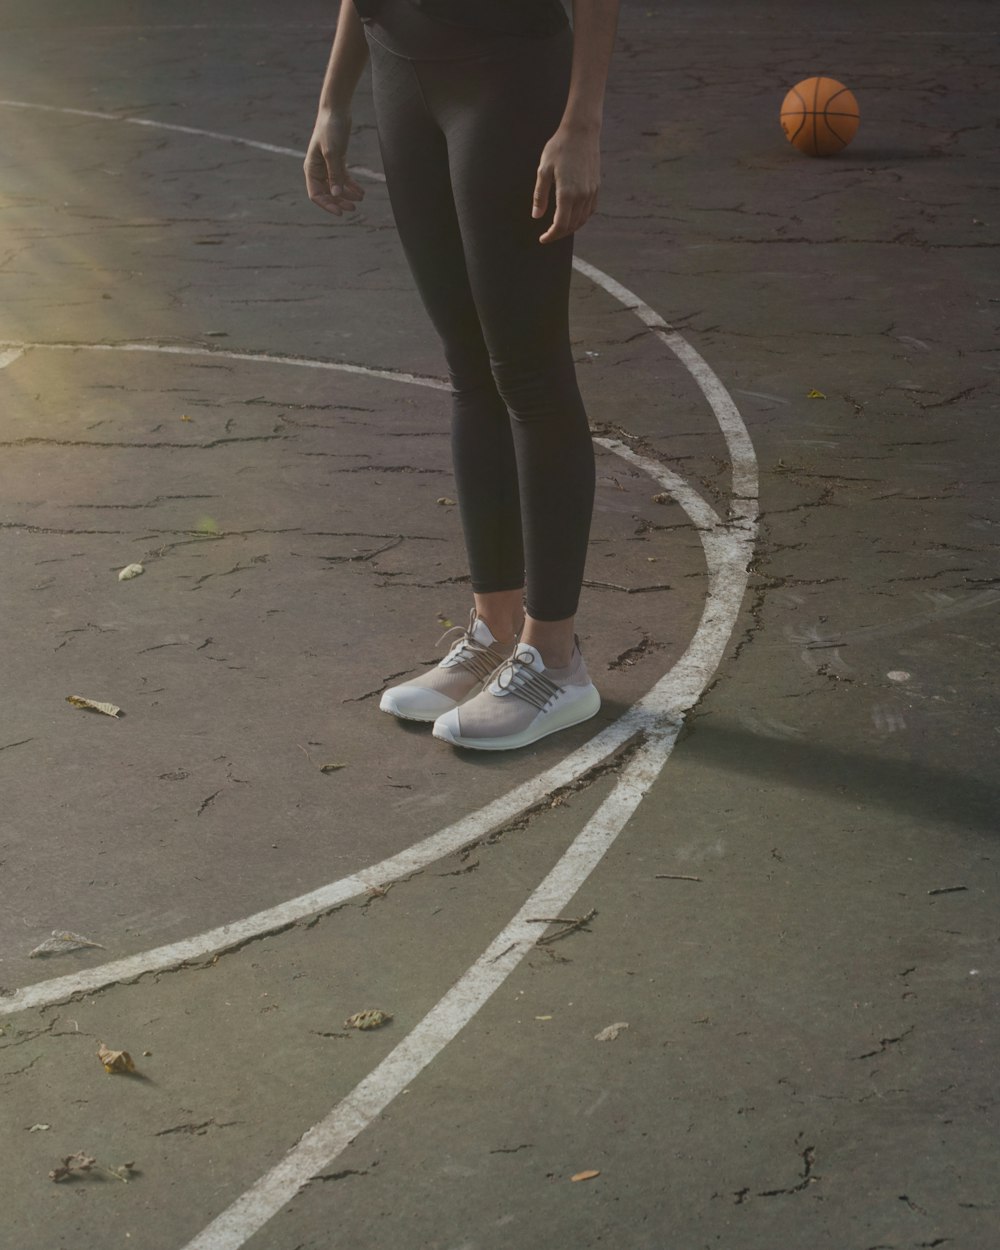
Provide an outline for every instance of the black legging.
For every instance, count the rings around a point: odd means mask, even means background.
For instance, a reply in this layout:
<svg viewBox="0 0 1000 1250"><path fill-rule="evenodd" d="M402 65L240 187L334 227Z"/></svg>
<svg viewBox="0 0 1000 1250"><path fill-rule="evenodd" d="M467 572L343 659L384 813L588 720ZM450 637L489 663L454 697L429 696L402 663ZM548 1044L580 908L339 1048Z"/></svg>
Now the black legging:
<svg viewBox="0 0 1000 1250"><path fill-rule="evenodd" d="M403 0L384 0L376 19L365 24L371 58L375 115L386 184L401 243L424 304L442 340L452 388L452 444L456 485L474 592L483 593L526 587L526 609L537 620L560 620L576 613L583 575L594 496L594 453L586 415L577 384L569 340L568 305L573 236L542 245L537 241L554 216L554 187L545 217L531 218L532 196L541 150L558 126L567 99L573 38L569 28L547 37L488 34L433 21Z"/></svg>

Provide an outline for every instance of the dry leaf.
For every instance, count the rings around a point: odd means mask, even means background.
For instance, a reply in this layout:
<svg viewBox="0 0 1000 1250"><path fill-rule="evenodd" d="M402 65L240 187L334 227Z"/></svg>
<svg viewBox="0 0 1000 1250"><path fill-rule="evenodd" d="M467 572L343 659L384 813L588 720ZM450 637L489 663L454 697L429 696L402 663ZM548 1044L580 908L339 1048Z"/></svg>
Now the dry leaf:
<svg viewBox="0 0 1000 1250"><path fill-rule="evenodd" d="M110 1050L103 1042L99 1044L98 1056L107 1073L131 1073L137 1071L129 1052Z"/></svg>
<svg viewBox="0 0 1000 1250"><path fill-rule="evenodd" d="M48 1176L54 1181L60 1181L70 1179L76 1175L87 1173L96 1165L96 1159L82 1152L78 1152L70 1156L64 1157L62 1165L51 1171Z"/></svg>
<svg viewBox="0 0 1000 1250"><path fill-rule="evenodd" d="M329 763L319 766L319 770L323 773L329 773L341 770L347 766L341 763Z"/></svg>
<svg viewBox="0 0 1000 1250"><path fill-rule="evenodd" d="M813 399L825 399L826 395L822 392L816 389L812 389L808 392L807 397Z"/></svg>
<svg viewBox="0 0 1000 1250"><path fill-rule="evenodd" d="M585 1170L574 1175L570 1178L572 1182L577 1182L589 1180L596 1178L601 1174L599 1170Z"/></svg>
<svg viewBox="0 0 1000 1250"><path fill-rule="evenodd" d="M628 1022L617 1022L608 1026L595 1035L594 1040L601 1042L615 1040L621 1032L629 1028Z"/></svg>
<svg viewBox="0 0 1000 1250"><path fill-rule="evenodd" d="M117 718L122 709L110 703L98 702L76 695L66 696L66 700L75 706L99 712Z"/></svg>
<svg viewBox="0 0 1000 1250"><path fill-rule="evenodd" d="M536 1021L549 1021L553 1019L553 1015L542 1015L538 1016L534 1016Z"/></svg>
<svg viewBox="0 0 1000 1250"><path fill-rule="evenodd" d="M392 1015L377 1009L370 1009L353 1014L344 1022L347 1027L352 1027L361 1030L368 1030L381 1027L393 1019Z"/></svg>
<svg viewBox="0 0 1000 1250"><path fill-rule="evenodd" d="M105 949L101 944L92 941L80 934L68 931L52 931L51 937L41 943L29 952L29 957L42 957L65 953L84 948Z"/></svg>
<svg viewBox="0 0 1000 1250"><path fill-rule="evenodd" d="M183 421L188 422L192 421L192 419L189 415L183 414L180 419Z"/></svg>
<svg viewBox="0 0 1000 1250"><path fill-rule="evenodd" d="M118 580L122 581L131 579L144 573L144 566L140 563L133 563L121 569L118 575Z"/></svg>
<svg viewBox="0 0 1000 1250"><path fill-rule="evenodd" d="M454 506L456 502L455 500L448 497L439 497L436 502L440 505L447 506Z"/></svg>
<svg viewBox="0 0 1000 1250"><path fill-rule="evenodd" d="M94 1170L104 1175L128 1183L134 1171L134 1162L121 1163L117 1168L110 1168L99 1164L95 1158L82 1152L78 1152L73 1155L65 1157L60 1166L49 1172L50 1179L56 1182L75 1179Z"/></svg>
<svg viewBox="0 0 1000 1250"><path fill-rule="evenodd" d="M669 493L661 492L652 497L652 502L659 504L667 504L673 502L673 498Z"/></svg>
<svg viewBox="0 0 1000 1250"><path fill-rule="evenodd" d="M31 1132L48 1131L51 1127L51 1125L46 1123L37 1123L28 1127L27 1131Z"/></svg>

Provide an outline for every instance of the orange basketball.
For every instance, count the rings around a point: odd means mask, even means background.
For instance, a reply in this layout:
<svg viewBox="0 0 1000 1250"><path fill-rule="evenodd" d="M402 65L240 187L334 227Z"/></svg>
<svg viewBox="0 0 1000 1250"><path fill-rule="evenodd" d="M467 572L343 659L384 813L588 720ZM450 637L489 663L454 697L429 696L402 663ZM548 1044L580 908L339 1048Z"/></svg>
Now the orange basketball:
<svg viewBox="0 0 1000 1250"><path fill-rule="evenodd" d="M849 89L836 80L828 77L814 77L801 81L788 92L781 107L780 120L787 139L799 150L811 156L830 156L848 145L857 131L860 118L858 105L855 97Z"/></svg>

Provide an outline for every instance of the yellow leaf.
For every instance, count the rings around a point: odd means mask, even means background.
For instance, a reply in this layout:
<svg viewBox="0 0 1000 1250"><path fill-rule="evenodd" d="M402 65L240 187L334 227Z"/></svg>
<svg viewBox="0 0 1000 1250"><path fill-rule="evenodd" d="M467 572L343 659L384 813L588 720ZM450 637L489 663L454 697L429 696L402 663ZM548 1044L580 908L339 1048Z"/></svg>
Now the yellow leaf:
<svg viewBox="0 0 1000 1250"><path fill-rule="evenodd" d="M370 1009L353 1014L345 1022L345 1026L356 1028L360 1030L368 1030L378 1028L386 1024L392 1020L392 1015L377 1009Z"/></svg>
<svg viewBox="0 0 1000 1250"><path fill-rule="evenodd" d="M109 1049L103 1042L99 1044L98 1056L107 1073L131 1073L136 1071L134 1062L127 1051L117 1051Z"/></svg>
<svg viewBox="0 0 1000 1250"><path fill-rule="evenodd" d="M807 397L814 399L825 399L827 396L822 392L816 389L813 389L808 392Z"/></svg>

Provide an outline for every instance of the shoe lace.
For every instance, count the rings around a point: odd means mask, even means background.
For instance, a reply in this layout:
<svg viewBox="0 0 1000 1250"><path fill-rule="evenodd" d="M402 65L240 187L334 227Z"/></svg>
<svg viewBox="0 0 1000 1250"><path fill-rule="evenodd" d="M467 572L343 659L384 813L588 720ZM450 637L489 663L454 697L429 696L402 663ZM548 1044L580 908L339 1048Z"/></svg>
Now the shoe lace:
<svg viewBox="0 0 1000 1250"><path fill-rule="evenodd" d="M492 679L499 688L519 698L540 710L544 710L549 701L564 689L551 679L533 668L531 654L524 652L519 654L515 651L495 672Z"/></svg>
<svg viewBox="0 0 1000 1250"><path fill-rule="evenodd" d="M447 630L438 640L437 645L441 645L450 635L457 633L461 636L449 647L449 655L454 656L455 662L472 673L478 681L486 682L503 662L505 657L491 647L478 641L470 634L475 620L473 616L468 627L454 626Z"/></svg>

